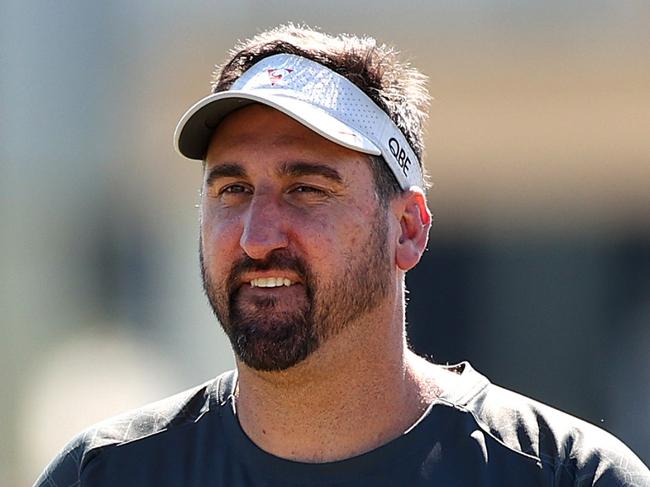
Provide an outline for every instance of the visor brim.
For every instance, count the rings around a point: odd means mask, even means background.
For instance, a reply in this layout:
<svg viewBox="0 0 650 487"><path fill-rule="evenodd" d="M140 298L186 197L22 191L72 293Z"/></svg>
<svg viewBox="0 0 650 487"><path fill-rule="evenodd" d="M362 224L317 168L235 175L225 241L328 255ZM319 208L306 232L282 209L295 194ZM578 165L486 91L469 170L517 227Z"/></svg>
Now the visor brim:
<svg viewBox="0 0 650 487"><path fill-rule="evenodd" d="M174 144L177 151L189 159L204 160L212 136L218 124L230 113L253 103L260 103L278 110L329 140L344 147L364 153L378 156L382 153L377 144L355 129L345 124L325 111L307 102L283 95L276 90L265 93L263 89L255 92L239 90L219 92L208 96L199 101L188 110L179 121L174 134Z"/></svg>

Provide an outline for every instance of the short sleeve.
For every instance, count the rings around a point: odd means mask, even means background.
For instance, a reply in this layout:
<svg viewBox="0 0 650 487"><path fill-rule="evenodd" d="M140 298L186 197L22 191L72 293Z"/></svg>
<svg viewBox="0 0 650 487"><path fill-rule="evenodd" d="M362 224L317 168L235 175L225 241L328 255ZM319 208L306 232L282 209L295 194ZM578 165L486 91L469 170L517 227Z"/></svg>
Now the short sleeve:
<svg viewBox="0 0 650 487"><path fill-rule="evenodd" d="M83 432L78 435L69 442L63 449L47 466L36 481L33 487L72 487L80 485L80 476L82 461L85 455L86 449L88 432Z"/></svg>

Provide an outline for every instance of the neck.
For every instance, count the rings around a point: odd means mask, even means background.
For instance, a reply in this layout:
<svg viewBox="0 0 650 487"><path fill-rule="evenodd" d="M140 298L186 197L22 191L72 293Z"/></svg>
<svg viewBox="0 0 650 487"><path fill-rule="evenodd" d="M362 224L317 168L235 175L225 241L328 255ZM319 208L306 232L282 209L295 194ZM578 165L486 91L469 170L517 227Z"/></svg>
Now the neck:
<svg viewBox="0 0 650 487"><path fill-rule="evenodd" d="M330 338L311 356L300 364L282 372L258 372L238 363L239 380L236 402L238 419L245 433L262 449L277 456L295 461L312 462L329 462L351 457L371 450L399 436L416 422L437 395L435 376L437 368L406 350L402 319L387 323L367 319L359 326L349 326L336 336Z"/></svg>

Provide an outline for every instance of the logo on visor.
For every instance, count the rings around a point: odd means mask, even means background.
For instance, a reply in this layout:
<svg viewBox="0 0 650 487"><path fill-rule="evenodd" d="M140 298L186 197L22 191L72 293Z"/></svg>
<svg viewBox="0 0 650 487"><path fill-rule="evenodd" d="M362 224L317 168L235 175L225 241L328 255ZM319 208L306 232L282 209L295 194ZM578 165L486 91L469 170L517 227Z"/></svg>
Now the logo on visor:
<svg viewBox="0 0 650 487"><path fill-rule="evenodd" d="M267 69L267 73L272 86L281 85L286 82L285 78L289 76L295 69L289 68L271 68Z"/></svg>
<svg viewBox="0 0 650 487"><path fill-rule="evenodd" d="M394 156L403 173L405 177L408 177L408 173L410 169L411 163L410 159L403 148L400 145L397 139L391 137L388 143L391 154Z"/></svg>

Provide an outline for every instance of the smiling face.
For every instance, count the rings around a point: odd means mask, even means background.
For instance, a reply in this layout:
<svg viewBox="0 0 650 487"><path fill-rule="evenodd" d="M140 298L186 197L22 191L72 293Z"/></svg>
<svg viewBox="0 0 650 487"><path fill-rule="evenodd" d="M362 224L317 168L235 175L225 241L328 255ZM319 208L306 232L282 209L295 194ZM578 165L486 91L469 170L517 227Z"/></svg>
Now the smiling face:
<svg viewBox="0 0 650 487"><path fill-rule="evenodd" d="M389 235L388 212L377 201L372 175L366 156L330 142L274 109L260 105L251 105L228 116L216 130L207 153L201 204L201 265L205 292L240 361L257 370L284 370L304 360L330 337L364 318L385 300L394 270Z"/></svg>

